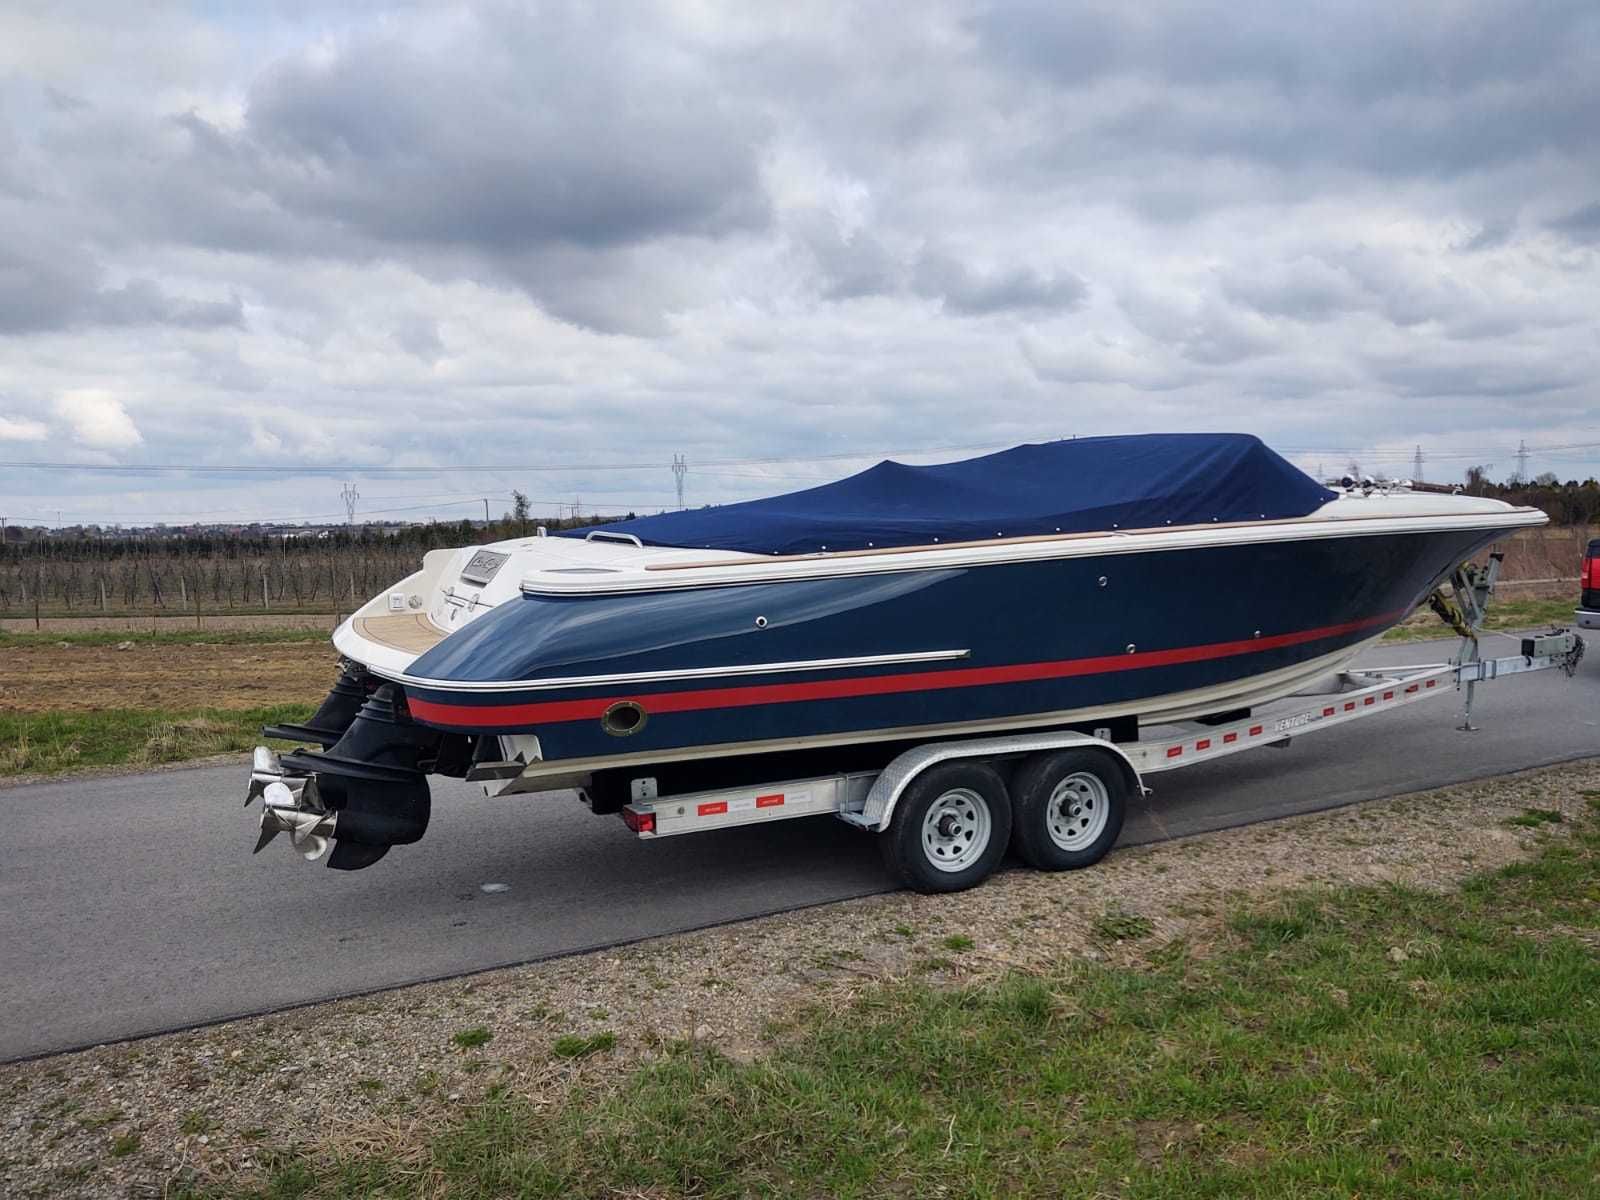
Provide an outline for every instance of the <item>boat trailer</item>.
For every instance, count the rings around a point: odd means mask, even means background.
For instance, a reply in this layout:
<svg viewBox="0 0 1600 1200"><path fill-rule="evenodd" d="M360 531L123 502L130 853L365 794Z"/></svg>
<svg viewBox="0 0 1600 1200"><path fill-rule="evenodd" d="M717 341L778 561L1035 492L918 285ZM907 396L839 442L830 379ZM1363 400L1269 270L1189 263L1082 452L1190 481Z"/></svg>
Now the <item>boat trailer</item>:
<svg viewBox="0 0 1600 1200"><path fill-rule="evenodd" d="M1047 870L1086 866L1102 858L1117 840L1128 795L1151 793L1144 778L1267 746L1283 749L1295 740L1446 694L1462 695L1461 731L1476 732L1471 716L1477 685L1513 675L1556 669L1571 678L1585 653L1583 638L1565 628L1521 637L1519 654L1482 658L1479 638L1502 556L1493 554L1484 569L1466 563L1453 574L1451 595L1434 594L1429 603L1463 636L1459 650L1450 661L1341 672L1313 690L1227 721L1172 723L1167 737L1117 743L1108 727L1085 732L1068 730L930 743L903 752L884 769L789 780L758 786L659 796L651 778L634 779L632 801L621 810L626 824L643 839L829 813L862 830L878 833L888 868L906 885L921 891L952 891L974 885L997 866L1005 846L987 856L978 846L1010 817L1011 847L1030 865ZM976 767L995 778L952 779L949 768ZM1002 788L999 804L981 793L997 781Z"/></svg>
<svg viewBox="0 0 1600 1200"><path fill-rule="evenodd" d="M1261 710L1151 728L1168 736L1117 742L1111 726L937 741L906 749L881 768L661 795L657 776L642 773L629 781L627 801L595 811L616 811L639 838L649 839L827 814L878 836L886 864L900 883L923 892L957 891L977 884L997 867L1009 848L1031 866L1052 871L1089 866L1110 851L1120 833L1129 796L1150 793L1145 777L1304 737L1447 694L1462 695L1462 730L1471 732L1476 686L1512 675L1556 669L1572 676L1585 651L1583 639L1565 628L1521 637L1519 654L1484 659L1479 639L1501 559L1492 554L1486 569L1465 564L1453 574L1451 594L1434 593L1428 603L1463 639L1450 661L1341 672L1310 691L1275 702ZM336 693L306 725L266 731L319 740L325 750L286 753L257 747L246 803L263 801L257 852L282 832L308 861L322 858L333 847L330 866L348 869L369 865L394 845L417 840L427 825L429 801L425 775L448 755L435 733L407 722L392 684L365 695L354 685ZM459 765L469 780L493 777L499 763Z"/></svg>

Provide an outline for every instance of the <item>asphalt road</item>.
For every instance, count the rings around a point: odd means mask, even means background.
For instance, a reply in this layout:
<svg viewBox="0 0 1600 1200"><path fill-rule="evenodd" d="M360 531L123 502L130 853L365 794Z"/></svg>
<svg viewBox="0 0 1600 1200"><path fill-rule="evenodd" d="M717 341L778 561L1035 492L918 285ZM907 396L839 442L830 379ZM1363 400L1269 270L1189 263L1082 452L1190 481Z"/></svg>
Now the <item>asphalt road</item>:
<svg viewBox="0 0 1600 1200"><path fill-rule="evenodd" d="M251 858L257 813L241 807L247 768L241 765L26 786L0 792L0 1060L95 1044L375 989L542 958L886 890L873 839L827 817L643 843L613 818L594 817L569 794L491 799L466 783L436 785L432 824L426 838L360 873L333 872L292 855L283 839ZM1130 815L1122 841L1137 844L1600 754L1600 654L1569 680L1554 671L1505 679L1478 689L1478 734L1457 732L1452 700L1438 699L1268 750L1154 777L1155 794ZM1371 653L1368 663L1422 662L1445 657L1450 644L1419 643ZM1514 653L1513 643L1492 638L1486 653Z"/></svg>

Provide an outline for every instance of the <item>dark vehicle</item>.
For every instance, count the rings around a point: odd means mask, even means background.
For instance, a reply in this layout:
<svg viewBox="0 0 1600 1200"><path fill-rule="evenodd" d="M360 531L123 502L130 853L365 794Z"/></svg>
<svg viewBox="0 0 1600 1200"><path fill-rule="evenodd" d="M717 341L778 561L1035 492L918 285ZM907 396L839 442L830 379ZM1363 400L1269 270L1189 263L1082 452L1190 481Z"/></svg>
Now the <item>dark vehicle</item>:
<svg viewBox="0 0 1600 1200"><path fill-rule="evenodd" d="M1581 593L1580 604L1575 614L1578 626L1583 629L1600 630L1600 537L1589 541L1582 564L1581 577Z"/></svg>

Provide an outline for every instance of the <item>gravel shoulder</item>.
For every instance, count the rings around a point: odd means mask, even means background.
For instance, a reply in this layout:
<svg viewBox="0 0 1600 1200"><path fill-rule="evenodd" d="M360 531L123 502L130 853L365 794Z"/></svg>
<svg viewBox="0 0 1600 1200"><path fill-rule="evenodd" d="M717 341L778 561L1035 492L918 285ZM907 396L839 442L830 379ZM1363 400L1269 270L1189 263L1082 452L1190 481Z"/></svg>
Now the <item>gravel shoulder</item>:
<svg viewBox="0 0 1600 1200"><path fill-rule="evenodd" d="M741 1060L762 1056L776 1025L815 1005L837 1012L878 981L913 976L955 984L1087 957L1135 963L1178 937L1203 952L1231 901L1298 886L1394 883L1445 891L1470 876L1529 857L1546 838L1558 838L1600 791L1600 758L1117 853L1093 870L1055 875L1010 870L970 893L932 898L899 892L599 952L0 1067L0 1193L9 1196L159 1196L184 1180L218 1181L255 1175L273 1148L384 1144L404 1148L495 1085L547 1104L578 1082L608 1082L676 1040L695 1040ZM558 1038L611 1034L615 1045L578 1059L553 1052Z"/></svg>

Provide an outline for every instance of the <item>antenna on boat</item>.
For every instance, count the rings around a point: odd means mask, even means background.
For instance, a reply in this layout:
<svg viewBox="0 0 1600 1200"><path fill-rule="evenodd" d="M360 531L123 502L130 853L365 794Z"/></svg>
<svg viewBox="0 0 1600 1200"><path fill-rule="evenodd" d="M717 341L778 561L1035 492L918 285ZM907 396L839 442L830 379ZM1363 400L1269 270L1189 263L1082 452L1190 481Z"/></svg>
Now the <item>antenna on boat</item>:
<svg viewBox="0 0 1600 1200"><path fill-rule="evenodd" d="M687 471L687 463L685 457L681 454L673 454L672 470L675 477L677 501L677 506L680 511L685 508L685 479Z"/></svg>

